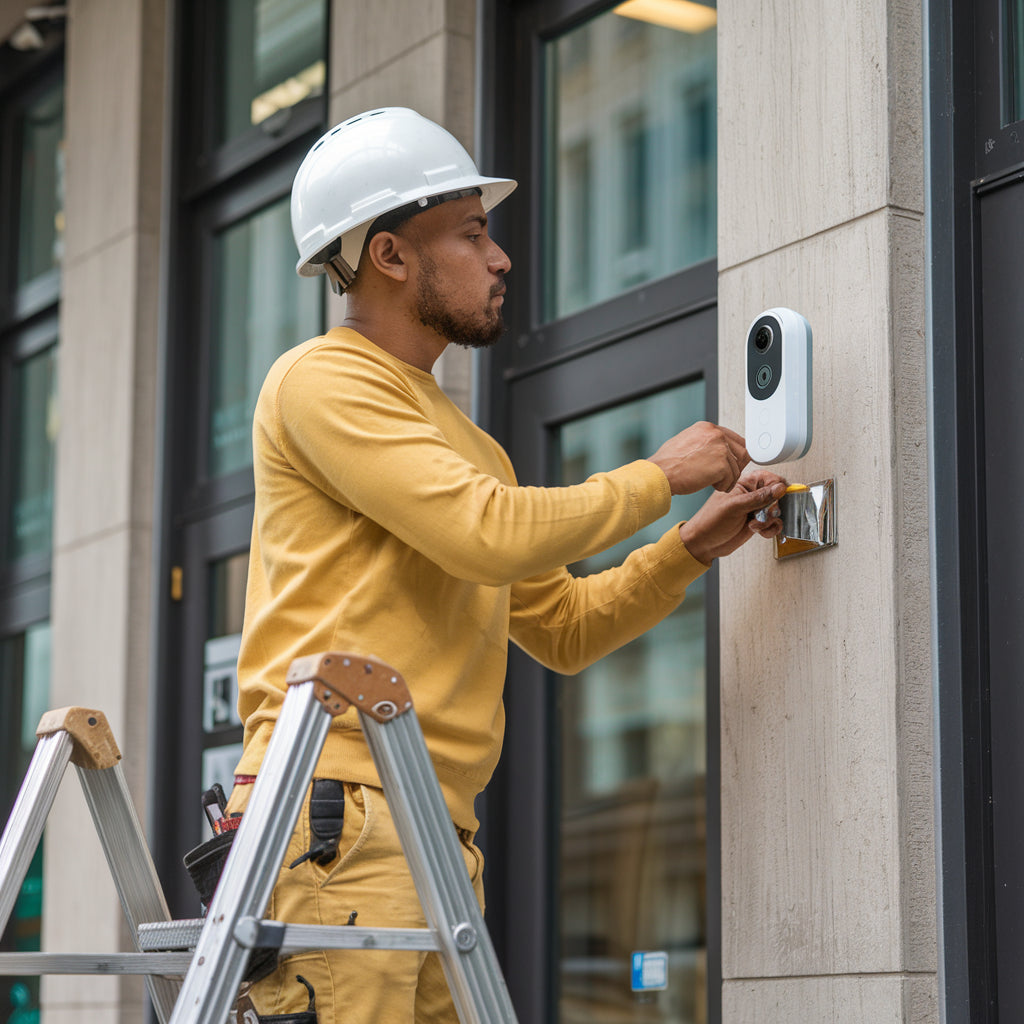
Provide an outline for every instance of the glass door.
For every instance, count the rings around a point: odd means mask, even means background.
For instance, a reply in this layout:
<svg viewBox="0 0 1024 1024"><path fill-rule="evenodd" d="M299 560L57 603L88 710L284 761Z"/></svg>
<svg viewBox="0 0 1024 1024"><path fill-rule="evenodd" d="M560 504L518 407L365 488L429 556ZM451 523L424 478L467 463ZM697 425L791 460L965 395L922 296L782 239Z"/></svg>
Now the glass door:
<svg viewBox="0 0 1024 1024"><path fill-rule="evenodd" d="M689 588L685 602L654 629L575 676L551 680L559 730L560 784L556 915L559 925L559 1021L574 1024L600 1020L693 1023L706 1020L707 981L706 860L706 585L703 577ZM601 471L649 454L681 424L701 419L705 409L704 381L698 379L567 422L557 430L561 482L571 485ZM656 540L672 524L690 516L704 499L704 494L674 498L671 512L632 538L572 568L579 576L593 574L620 563L634 546ZM634 980L634 961L642 976Z"/></svg>
<svg viewBox="0 0 1024 1024"><path fill-rule="evenodd" d="M482 150L486 171L518 178L519 189L493 213L492 234L512 257L504 314L512 335L487 353L482 420L507 447L522 484L559 485L652 453L665 438L698 420L716 417L716 8L712 4L675 0L597 4L584 0L490 0L481 37L493 41L484 123L495 125ZM542 1022L701 1022L720 1019L716 576L713 570L692 589L681 609L648 634L572 678L557 678L514 648L509 655L504 756L483 808L488 918L520 1019ZM598 571L669 527L668 518L632 541L572 569L583 574ZM699 499L672 508L678 522Z"/></svg>
<svg viewBox="0 0 1024 1024"><path fill-rule="evenodd" d="M682 607L649 633L570 679L553 675L513 647L506 690L507 727L503 758L484 808L489 920L521 1018L567 1024L584 1020L688 1024L717 1019L720 994L719 931L717 611L716 573L714 569L690 588ZM664 438L699 419L715 419L715 306L708 304L594 351L517 378L508 386L515 430L507 442L520 481L525 484L564 484L652 453ZM676 499L669 515L620 545L570 569L579 575L599 571L688 516L702 496ZM662 971L664 986L635 991L633 954L643 954L641 970Z"/></svg>

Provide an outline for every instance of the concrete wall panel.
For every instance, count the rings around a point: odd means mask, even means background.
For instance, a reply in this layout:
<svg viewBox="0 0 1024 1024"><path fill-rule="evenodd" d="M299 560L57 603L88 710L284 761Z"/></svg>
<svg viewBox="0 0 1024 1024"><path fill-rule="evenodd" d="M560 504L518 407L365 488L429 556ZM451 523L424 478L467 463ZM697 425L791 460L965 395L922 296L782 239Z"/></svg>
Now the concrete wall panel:
<svg viewBox="0 0 1024 1024"><path fill-rule="evenodd" d="M825 0L809 4L806 0L762 0L753 4L733 2L719 5L719 265L724 268L881 208L888 200L890 131L888 113L887 6L874 0Z"/></svg>
<svg viewBox="0 0 1024 1024"><path fill-rule="evenodd" d="M898 1024L911 1020L919 1024L939 1024L935 978L893 975L879 978L809 978L766 981L741 981L725 983L723 994L723 1020L733 1024L792 1024L798 1020L819 1024Z"/></svg>
<svg viewBox="0 0 1024 1024"><path fill-rule="evenodd" d="M142 813L149 753L148 721L154 513L158 252L163 155L165 0L74 0L69 6L66 52L66 243L60 321L60 421L55 484L55 539L52 598L53 645L51 703L95 706L107 714L123 755L126 777ZM131 948L108 872L80 795L61 793L69 812L52 817L46 830L43 943L47 949L112 950ZM142 980L48 978L43 985L44 1020L140 1020Z"/></svg>
<svg viewBox="0 0 1024 1024"><path fill-rule="evenodd" d="M807 315L814 329L814 444L804 460L777 469L794 482L836 479L839 547L781 563L756 543L727 560L721 569L724 1020L934 1021L936 1011L936 937L927 540L920 5L912 1L764 0L756 4L719 4L719 134L720 404L722 422L743 428L745 328L764 307L786 304Z"/></svg>
<svg viewBox="0 0 1024 1024"><path fill-rule="evenodd" d="M935 969L926 557L922 458L924 429L920 291L905 264L921 257L921 224L882 212L725 272L720 277L720 393L722 422L742 425L744 337L748 323L763 307L788 304L807 315L815 332L814 444L803 461L776 469L795 482L836 479L839 544L835 549L776 563L767 546L753 542L722 565L723 971L727 978Z"/></svg>

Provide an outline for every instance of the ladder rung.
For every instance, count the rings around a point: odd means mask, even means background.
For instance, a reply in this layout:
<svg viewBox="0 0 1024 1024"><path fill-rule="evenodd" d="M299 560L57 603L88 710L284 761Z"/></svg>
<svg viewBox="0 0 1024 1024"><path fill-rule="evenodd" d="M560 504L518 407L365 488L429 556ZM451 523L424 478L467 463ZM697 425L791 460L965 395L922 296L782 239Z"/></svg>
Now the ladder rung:
<svg viewBox="0 0 1024 1024"><path fill-rule="evenodd" d="M236 941L248 948L279 948L282 957L317 949L363 949L439 951L440 945L433 930L418 928L374 928L358 926L325 926L292 924L242 917L235 932ZM139 945L142 950L189 950L198 942L203 926L204 918L147 923L138 926Z"/></svg>
<svg viewBox="0 0 1024 1024"><path fill-rule="evenodd" d="M185 976L193 956L188 952L128 953L97 954L93 953L63 953L18 952L14 953L0 953L0 976L18 975L69 974L138 975Z"/></svg>

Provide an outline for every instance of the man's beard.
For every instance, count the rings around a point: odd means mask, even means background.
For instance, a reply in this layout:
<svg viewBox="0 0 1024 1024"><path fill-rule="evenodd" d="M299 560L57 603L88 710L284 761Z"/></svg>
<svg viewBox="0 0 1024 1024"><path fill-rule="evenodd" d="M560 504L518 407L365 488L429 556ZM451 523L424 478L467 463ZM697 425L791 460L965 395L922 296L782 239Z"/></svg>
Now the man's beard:
<svg viewBox="0 0 1024 1024"><path fill-rule="evenodd" d="M433 330L450 343L469 348L488 348L495 344L507 330L500 309L490 305L490 300L503 291L503 284L495 285L488 299L488 305L476 316L454 313L446 305L440 294L438 287L439 276L434 261L420 253L421 270L417 286L417 313L422 324Z"/></svg>

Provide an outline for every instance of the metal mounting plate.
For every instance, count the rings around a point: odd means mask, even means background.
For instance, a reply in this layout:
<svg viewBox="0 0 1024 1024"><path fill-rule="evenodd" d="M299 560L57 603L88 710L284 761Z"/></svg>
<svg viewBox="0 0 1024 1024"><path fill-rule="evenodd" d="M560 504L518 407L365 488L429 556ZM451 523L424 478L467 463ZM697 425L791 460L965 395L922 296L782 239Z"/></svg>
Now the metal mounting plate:
<svg viewBox="0 0 1024 1024"><path fill-rule="evenodd" d="M808 490L788 493L778 500L784 529L775 541L775 558L780 560L825 549L837 544L835 496L835 480L831 478L808 485Z"/></svg>

